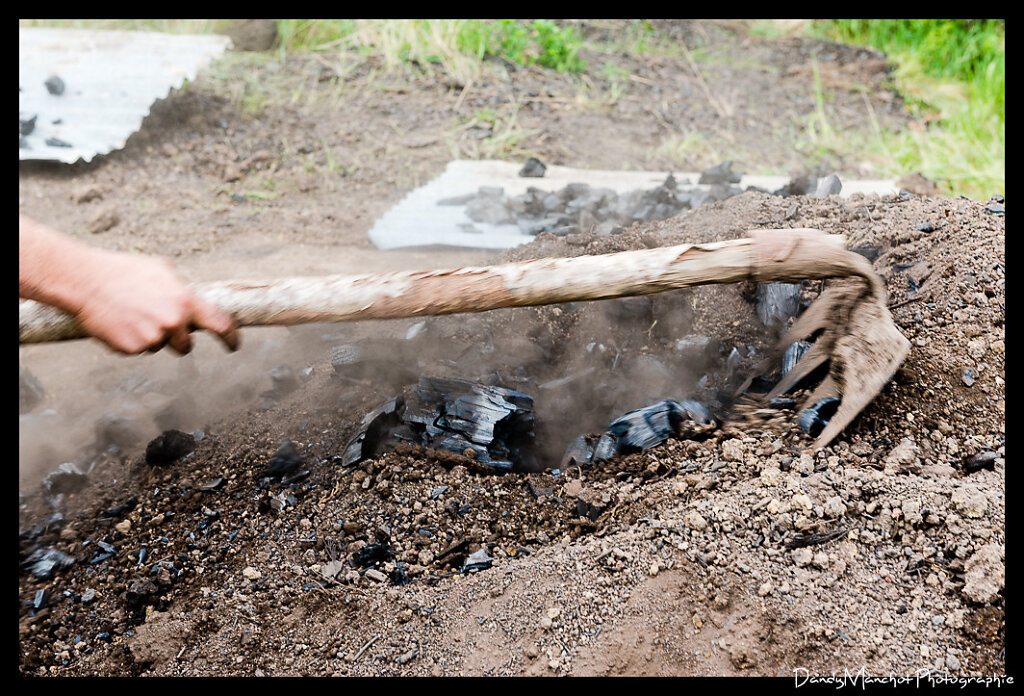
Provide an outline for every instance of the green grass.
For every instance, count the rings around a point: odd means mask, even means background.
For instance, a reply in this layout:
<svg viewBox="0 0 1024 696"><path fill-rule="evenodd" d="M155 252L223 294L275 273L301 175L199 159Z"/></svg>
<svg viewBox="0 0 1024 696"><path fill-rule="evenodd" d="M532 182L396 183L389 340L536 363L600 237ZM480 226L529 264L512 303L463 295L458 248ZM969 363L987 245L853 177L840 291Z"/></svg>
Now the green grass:
<svg viewBox="0 0 1024 696"><path fill-rule="evenodd" d="M917 119L913 127L896 132L883 129L874 122L871 132L860 134L840 133L828 125L820 100L807 122L806 139L819 152L824 150L870 160L881 175L898 175L919 171L939 184L948 195L962 195L981 200L1005 191L1005 23L1001 20L814 20L797 27L807 34L851 44L870 46L886 53L890 63L894 64L893 85ZM820 99L820 85L815 90Z"/></svg>

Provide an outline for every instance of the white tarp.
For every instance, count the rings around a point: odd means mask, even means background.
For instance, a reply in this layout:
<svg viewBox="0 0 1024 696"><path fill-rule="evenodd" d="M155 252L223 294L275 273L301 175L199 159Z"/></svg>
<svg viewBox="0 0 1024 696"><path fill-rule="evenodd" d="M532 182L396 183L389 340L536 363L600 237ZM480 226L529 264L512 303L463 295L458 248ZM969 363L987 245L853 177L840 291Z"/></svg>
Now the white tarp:
<svg viewBox="0 0 1024 696"><path fill-rule="evenodd" d="M620 194L635 190L655 189L664 182L670 172L591 170L548 165L543 177L535 178L517 176L524 163L489 160L454 160L439 177L413 191L378 219L368 234L375 246L381 250L432 245L488 249L507 249L530 241L534 238L514 224L495 225L470 220L463 205L438 205L438 201L476 193L480 187L501 187L507 197L518 195L533 187L551 192L560 190L570 183L585 183L594 187L609 188ZM846 197L853 193L895 194L899 189L892 180L843 180L840 196ZM743 189L751 186L770 191L778 190L791 181L789 176L743 176L737 186ZM682 189L711 187L695 183L700 179L700 172L671 172Z"/></svg>
<svg viewBox="0 0 1024 696"><path fill-rule="evenodd" d="M199 70L230 47L230 38L219 35L176 35L152 32L38 28L19 28L19 110L21 120L36 116L34 131L22 138L24 147L19 148L21 160L91 161L94 157L122 148L131 134L138 130L154 102L195 77ZM64 94L51 94L44 83L52 76L58 76L64 84ZM53 139L66 143L71 147L47 145L45 141Z"/></svg>

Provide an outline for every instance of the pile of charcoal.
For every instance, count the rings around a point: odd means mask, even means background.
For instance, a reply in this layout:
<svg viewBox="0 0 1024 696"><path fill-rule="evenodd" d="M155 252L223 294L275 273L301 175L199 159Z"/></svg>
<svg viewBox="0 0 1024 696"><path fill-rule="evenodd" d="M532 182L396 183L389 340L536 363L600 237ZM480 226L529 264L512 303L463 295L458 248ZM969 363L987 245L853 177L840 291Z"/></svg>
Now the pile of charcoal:
<svg viewBox="0 0 1024 696"><path fill-rule="evenodd" d="M400 444L414 445L458 454L501 472L537 470L537 456L535 452L533 398L521 392L456 378L421 377L416 386L406 388L402 395L390 398L366 414L357 433L348 444L340 461L346 467L378 455ZM581 435L569 445L560 468L574 465L585 466L611 460L615 456L658 446L671 437L678 435L684 420L699 426L714 427L715 421L708 409L698 401L665 399L649 406L631 411L613 420L599 437Z"/></svg>
<svg viewBox="0 0 1024 696"><path fill-rule="evenodd" d="M703 171L697 183L709 188L694 187L688 178L678 182L671 173L659 187L647 190L639 189L620 194L609 188L593 187L585 183L571 183L556 191L550 192L533 186L521 195L506 196L502 187L481 186L476 193L441 200L438 205L464 205L468 217L475 222L493 225L517 225L524 234L535 235L546 232L559 236L583 232L601 235L614 234L637 222L660 221L680 214L705 203L719 201L744 192L738 185L742 176L732 170L732 161L725 161L718 165ZM782 196L814 194L821 188L818 178L812 174L792 178L788 184L775 192L761 191ZM828 177L828 193L837 193L838 178ZM746 190L761 190L750 186Z"/></svg>

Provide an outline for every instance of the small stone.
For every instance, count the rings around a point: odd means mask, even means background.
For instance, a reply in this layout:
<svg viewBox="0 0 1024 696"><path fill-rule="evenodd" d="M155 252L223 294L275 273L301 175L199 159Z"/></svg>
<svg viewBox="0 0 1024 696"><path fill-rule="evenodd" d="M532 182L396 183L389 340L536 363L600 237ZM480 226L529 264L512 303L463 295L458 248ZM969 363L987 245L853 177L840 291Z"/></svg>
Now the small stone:
<svg viewBox="0 0 1024 696"><path fill-rule="evenodd" d="M781 469L772 466L763 468L759 477L762 483L767 486L778 485L781 475Z"/></svg>
<svg viewBox="0 0 1024 696"><path fill-rule="evenodd" d="M742 462L745 454L745 447L741 440L734 438L723 442L722 447L722 458L726 461Z"/></svg>
<svg viewBox="0 0 1024 696"><path fill-rule="evenodd" d="M808 511L813 508L813 502L810 497L805 494L800 494L793 496L792 501L793 507Z"/></svg>
<svg viewBox="0 0 1024 696"><path fill-rule="evenodd" d="M826 502L823 509L826 517L833 518L840 518L846 515L847 511L847 507L839 496L831 496Z"/></svg>
<svg viewBox="0 0 1024 696"><path fill-rule="evenodd" d="M250 580L257 580L262 578L262 573L251 565L243 569L242 574L244 577Z"/></svg>
<svg viewBox="0 0 1024 696"><path fill-rule="evenodd" d="M126 519L120 522L114 526L115 530L124 535L126 535L130 532L131 528L131 522Z"/></svg>
<svg viewBox="0 0 1024 696"><path fill-rule="evenodd" d="M705 519L696 511L690 511L685 517L685 522L689 527L698 531L702 531L706 529L708 525Z"/></svg>
<svg viewBox="0 0 1024 696"><path fill-rule="evenodd" d="M98 234L109 230L118 225L120 221L120 217L116 209L112 207L105 207L99 211L88 223L88 231L94 234Z"/></svg>
<svg viewBox="0 0 1024 696"><path fill-rule="evenodd" d="M387 576L382 572L376 569L372 568L365 571L365 577L373 581L378 583L382 583L387 580Z"/></svg>
<svg viewBox="0 0 1024 696"><path fill-rule="evenodd" d="M965 584L961 591L965 597L971 601L980 604L985 604L995 601L1004 587L1005 580L1004 547L998 544L987 544L978 549L965 563Z"/></svg>
<svg viewBox="0 0 1024 696"><path fill-rule="evenodd" d="M758 596L763 597L770 595L774 591L774 586L772 582L766 581L759 586L758 592Z"/></svg>
<svg viewBox="0 0 1024 696"><path fill-rule="evenodd" d="M47 90L51 95L58 96L62 95L64 92L66 87L64 81L58 75L51 75L44 83Z"/></svg>
<svg viewBox="0 0 1024 696"><path fill-rule="evenodd" d="M987 508L988 501L986 496L979 489L974 486L969 484L965 484L954 490L951 496L951 501L961 513L970 518L979 518L983 516Z"/></svg>
<svg viewBox="0 0 1024 696"><path fill-rule="evenodd" d="M960 668L960 660L954 655L950 654L946 656L946 667L951 671L958 671Z"/></svg>
<svg viewBox="0 0 1024 696"><path fill-rule="evenodd" d="M799 567L804 567L811 564L813 560L813 552L808 548L798 548L791 553L795 564Z"/></svg>

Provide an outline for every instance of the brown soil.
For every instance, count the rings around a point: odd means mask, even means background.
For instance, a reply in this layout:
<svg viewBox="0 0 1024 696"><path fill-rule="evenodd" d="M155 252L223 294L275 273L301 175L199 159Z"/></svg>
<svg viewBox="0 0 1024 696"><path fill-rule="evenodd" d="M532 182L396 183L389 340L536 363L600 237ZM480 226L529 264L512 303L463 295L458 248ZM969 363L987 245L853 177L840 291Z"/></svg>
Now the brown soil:
<svg viewBox="0 0 1024 696"><path fill-rule="evenodd" d="M229 355L203 335L191 356L117 357L91 341L21 347L20 360L46 389L45 399L20 420L20 559L52 547L77 559L47 579L20 573L20 672L31 675L761 675L828 674L985 676L1004 674L1004 219L981 202L932 196L777 197L753 191L612 236L545 236L506 254L467 250L376 252L365 236L374 219L455 156L468 156L489 132L466 122L468 114L519 99L518 126L536 131L505 156L579 167L698 170L718 162L670 160L658 146L672 132L699 132L740 171L797 174L808 164L783 138L815 109L810 62L816 55L832 123L868 129L868 109L888 124L908 123L898 98L884 88L884 60L864 49L795 39L770 41L746 35L740 23L659 23L659 30L709 54L696 75L685 57L605 56L632 77L616 100L606 74L592 66L584 105L578 81L539 70L506 67L508 74L462 85L434 72L399 77L356 55L287 58L285 64L239 61L240 83L261 84L274 95L318 95L294 105L279 97L252 114L222 80L204 77L160 103L124 150L86 167L20 166L20 211L103 247L170 256L191 281L451 266L734 238L759 227L810 227L847 235L852 246L876 246L895 321L914 347L893 381L832 446L814 451L789 410L774 416L723 409L721 427L592 467L499 475L469 458L402 447L347 468L336 462L363 415L414 373L486 379L537 393L537 436L551 465L577 434L600 431L612 417L664 397L685 398L699 376L672 360L674 342L687 331L763 352L775 338L756 318L753 289L742 284L657 294L638 312L605 302L511 310L428 321L429 348L371 379L343 382L330 369L330 342L404 336L412 320L244 330L242 351ZM597 376L582 381L576 400L546 402L538 385L585 371L588 343L662 361L677 382L642 373L609 401ZM164 468L145 464L145 443L167 426L205 433L192 454ZM294 441L310 474L289 486L260 477L283 437ZM89 469L89 485L59 500L59 517L40 484L44 476L67 460ZM275 394L267 370L282 364L311 371L292 394ZM354 554L377 542L394 553L366 572ZM871 176L859 163L828 159L823 166L845 178ZM491 568L459 572L468 555L484 547L493 559ZM991 466L969 474L963 462L987 451ZM108 415L131 418L135 431L114 433ZM119 222L98 234L87 231L99 217ZM615 31L613 23L593 22L587 32Z"/></svg>

